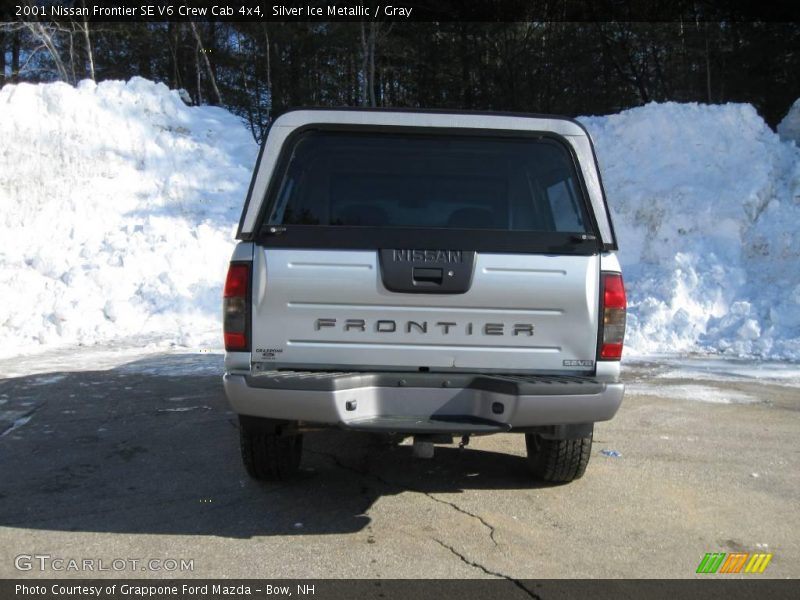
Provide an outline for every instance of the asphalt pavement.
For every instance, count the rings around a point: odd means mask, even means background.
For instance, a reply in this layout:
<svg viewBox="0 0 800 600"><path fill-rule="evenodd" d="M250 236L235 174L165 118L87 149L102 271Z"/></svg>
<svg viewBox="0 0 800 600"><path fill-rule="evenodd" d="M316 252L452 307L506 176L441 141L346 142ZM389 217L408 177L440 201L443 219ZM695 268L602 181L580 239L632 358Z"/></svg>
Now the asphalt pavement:
<svg viewBox="0 0 800 600"><path fill-rule="evenodd" d="M54 372L0 380L0 578L78 577L419 578L692 578L703 556L710 552L772 553L766 573L734 577L800 577L800 387L754 379L690 380L655 363L626 368L626 379L633 384L616 419L596 426L592 457L585 477L570 484L555 486L534 482L526 467L524 436L509 434L473 438L467 447L438 446L433 460L413 458L410 445L394 445L377 436L331 431L306 434L302 475L292 483L264 484L249 481L239 459L237 421L227 405L219 377L206 371L166 373L126 368L79 372Z"/></svg>

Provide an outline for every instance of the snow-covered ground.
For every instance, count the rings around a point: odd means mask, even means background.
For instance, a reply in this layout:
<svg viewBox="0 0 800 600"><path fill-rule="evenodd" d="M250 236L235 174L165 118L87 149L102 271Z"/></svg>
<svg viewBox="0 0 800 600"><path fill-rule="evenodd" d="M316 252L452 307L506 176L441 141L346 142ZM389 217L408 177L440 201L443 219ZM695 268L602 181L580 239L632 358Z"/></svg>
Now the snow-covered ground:
<svg viewBox="0 0 800 600"><path fill-rule="evenodd" d="M800 145L800 97L793 104L785 116L777 126L777 132L782 140L789 141L793 141L796 145Z"/></svg>
<svg viewBox="0 0 800 600"><path fill-rule="evenodd" d="M128 82L83 82L76 88L62 83L6 85L0 92L0 285L0 357L67 346L117 343L153 349L176 345L192 348L219 347L220 291L239 214L258 147L237 117L218 107L189 108L168 88L136 77Z"/></svg>
<svg viewBox="0 0 800 600"><path fill-rule="evenodd" d="M188 107L167 87L135 77L128 82L4 86L0 93L0 357L0 376L35 371L56 363L117 364L170 350L180 353L219 352L221 284L257 149L247 128L223 108ZM630 304L626 356L704 352L736 356L800 360L800 190L800 151L793 142L780 140L749 105L667 104L652 104L615 115L583 118L595 141L620 244ZM206 357L194 366L203 370L219 358ZM77 345L97 348L74 353Z"/></svg>
<svg viewBox="0 0 800 600"><path fill-rule="evenodd" d="M582 119L594 139L618 238L629 300L629 325L626 343L632 354L702 352L800 360L800 235L796 232L800 217L800 149L791 141L782 141L748 104L713 105L653 103L615 115Z"/></svg>
<svg viewBox="0 0 800 600"><path fill-rule="evenodd" d="M709 357L652 355L635 357L626 361L626 394L652 396L682 400L706 402L718 404L746 404L763 402L762 386L774 386L790 388L789 392L799 397L792 388L800 388L800 364L786 361L768 361L715 356Z"/></svg>

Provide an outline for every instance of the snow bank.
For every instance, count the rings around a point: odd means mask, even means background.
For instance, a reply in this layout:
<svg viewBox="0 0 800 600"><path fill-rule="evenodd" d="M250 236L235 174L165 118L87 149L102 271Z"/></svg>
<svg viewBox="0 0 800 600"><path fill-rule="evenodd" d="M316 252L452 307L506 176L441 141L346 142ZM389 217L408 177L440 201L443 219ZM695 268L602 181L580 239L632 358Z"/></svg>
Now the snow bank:
<svg viewBox="0 0 800 600"><path fill-rule="evenodd" d="M637 353L706 351L779 358L800 359L800 187L800 151L794 144L781 141L749 105L652 104L610 116L582 118L594 138L620 245L620 258L625 273L630 305L627 345Z"/></svg>
<svg viewBox="0 0 800 600"><path fill-rule="evenodd" d="M797 99L790 108L789 112L784 117L777 127L777 132L782 140L787 141L793 141L796 145L800 146L800 99Z"/></svg>
<svg viewBox="0 0 800 600"><path fill-rule="evenodd" d="M258 148L239 120L225 110L211 107L190 108L163 85L136 78L128 82L83 82L76 88L60 83L41 85L6 85L0 92L0 285L0 356L75 344L87 345L135 336L139 345L219 346L220 288L232 246L233 233Z"/></svg>
<svg viewBox="0 0 800 600"><path fill-rule="evenodd" d="M220 348L220 289L257 147L238 119L222 109L184 106L178 95L162 85L135 78L128 82L5 86L0 92L0 285L0 358L31 351L100 343L159 348L174 345L196 348ZM629 354L701 351L800 359L800 168L800 150L790 142L781 142L749 105L653 104L611 116L583 118L594 137L617 229L630 299Z"/></svg>

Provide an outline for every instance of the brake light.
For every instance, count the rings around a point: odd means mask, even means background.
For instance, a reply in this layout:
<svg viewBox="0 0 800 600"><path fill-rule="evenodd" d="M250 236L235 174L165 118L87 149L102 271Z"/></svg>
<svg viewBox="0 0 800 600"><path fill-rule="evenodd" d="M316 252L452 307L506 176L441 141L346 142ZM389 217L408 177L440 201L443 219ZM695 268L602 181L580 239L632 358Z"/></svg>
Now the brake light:
<svg viewBox="0 0 800 600"><path fill-rule="evenodd" d="M247 336L247 329L250 312L249 284L250 274L250 263L231 263L226 278L223 296L223 320L224 342L226 351L245 351L249 349L249 342Z"/></svg>
<svg viewBox="0 0 800 600"><path fill-rule="evenodd" d="M623 279L619 273L602 273L602 319L601 342L599 356L599 360L620 360L622 355L626 321L626 297Z"/></svg>

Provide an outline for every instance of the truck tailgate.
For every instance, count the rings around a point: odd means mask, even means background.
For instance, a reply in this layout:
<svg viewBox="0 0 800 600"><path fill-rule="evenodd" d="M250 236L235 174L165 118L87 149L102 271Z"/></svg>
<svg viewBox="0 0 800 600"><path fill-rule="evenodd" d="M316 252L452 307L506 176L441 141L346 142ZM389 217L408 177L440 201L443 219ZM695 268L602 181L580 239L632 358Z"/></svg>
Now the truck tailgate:
<svg viewBox="0 0 800 600"><path fill-rule="evenodd" d="M330 368L408 370L495 370L499 372L593 372L597 343L598 318L599 256L477 253L470 288L463 294L421 294L388 291L383 284L377 250L317 250L256 247L253 263L252 360L263 368Z"/></svg>

